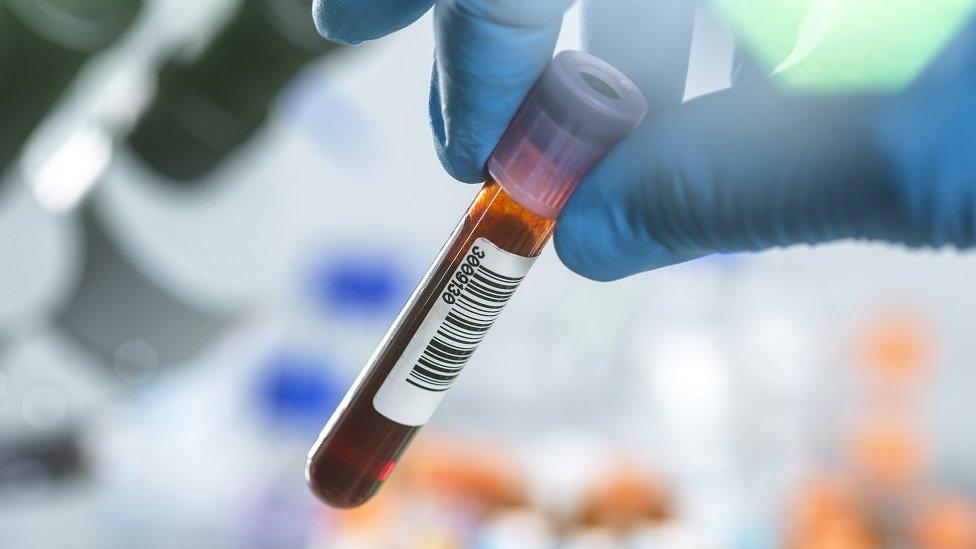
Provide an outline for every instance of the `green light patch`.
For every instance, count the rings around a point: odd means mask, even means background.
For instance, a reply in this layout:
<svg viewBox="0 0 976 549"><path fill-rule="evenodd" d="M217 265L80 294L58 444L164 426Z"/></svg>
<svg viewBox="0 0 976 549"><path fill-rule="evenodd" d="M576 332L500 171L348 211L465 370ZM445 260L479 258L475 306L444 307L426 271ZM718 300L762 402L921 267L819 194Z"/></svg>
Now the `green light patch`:
<svg viewBox="0 0 976 549"><path fill-rule="evenodd" d="M899 89L910 83L960 30L976 10L976 0L714 0L714 4L728 20L737 37L748 51L773 71L781 82L793 88L821 92L890 91Z"/></svg>

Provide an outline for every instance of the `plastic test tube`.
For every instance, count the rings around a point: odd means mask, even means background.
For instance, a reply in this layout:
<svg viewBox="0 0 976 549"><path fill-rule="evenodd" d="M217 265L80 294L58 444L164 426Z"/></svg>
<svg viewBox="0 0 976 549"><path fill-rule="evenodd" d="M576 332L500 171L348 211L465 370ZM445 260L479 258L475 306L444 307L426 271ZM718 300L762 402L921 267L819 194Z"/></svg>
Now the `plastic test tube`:
<svg viewBox="0 0 976 549"><path fill-rule="evenodd" d="M634 84L611 65L583 52L563 52L555 57L524 102L488 161L489 179L327 425L310 453L305 475L313 491L328 504L349 508L366 502L385 481L412 438L429 419L447 391L550 238L560 211L584 175L619 141L637 126L648 109L644 98Z"/></svg>

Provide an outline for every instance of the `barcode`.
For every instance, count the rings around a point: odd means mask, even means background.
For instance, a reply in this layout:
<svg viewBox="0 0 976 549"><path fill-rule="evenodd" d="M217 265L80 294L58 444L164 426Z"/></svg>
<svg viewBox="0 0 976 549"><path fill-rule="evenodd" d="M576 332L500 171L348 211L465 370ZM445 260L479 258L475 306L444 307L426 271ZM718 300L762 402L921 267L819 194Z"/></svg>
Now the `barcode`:
<svg viewBox="0 0 976 549"><path fill-rule="evenodd" d="M374 409L388 419L403 425L418 426L426 424L509 300L535 261L535 257L525 257L503 250L486 238L480 236L472 244L449 278L441 283L440 294L373 398ZM441 258L446 257L448 251L442 251Z"/></svg>
<svg viewBox="0 0 976 549"><path fill-rule="evenodd" d="M451 302L451 307L411 370L406 381L419 388L434 392L442 392L449 389L524 277L510 277L502 275L480 263L467 278L459 294ZM455 275L462 272L460 268Z"/></svg>

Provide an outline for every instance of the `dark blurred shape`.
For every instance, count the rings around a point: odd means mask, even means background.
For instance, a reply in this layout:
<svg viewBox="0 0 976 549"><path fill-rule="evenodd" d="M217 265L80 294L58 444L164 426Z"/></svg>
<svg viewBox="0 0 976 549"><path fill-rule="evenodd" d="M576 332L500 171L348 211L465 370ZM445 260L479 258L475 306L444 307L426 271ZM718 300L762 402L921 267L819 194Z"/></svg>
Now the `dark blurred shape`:
<svg viewBox="0 0 976 549"><path fill-rule="evenodd" d="M311 0L245 0L227 24L199 55L189 61L175 55L160 70L157 96L129 137L129 145L149 165L159 173L173 180L186 183L199 178L214 168L257 131L264 122L278 94L307 63L337 47L320 37L314 27L311 15Z"/></svg>
<svg viewBox="0 0 976 549"><path fill-rule="evenodd" d="M79 285L57 321L64 331L99 358L124 383L147 380L157 368L185 361L201 348L223 327L230 321L231 314L208 310L187 302L163 287L134 262L106 229L98 212L98 201L90 201L85 204L82 217L86 250L85 261Z"/></svg>
<svg viewBox="0 0 976 549"><path fill-rule="evenodd" d="M162 66L157 94L128 137L128 145L147 167L171 181L187 184L199 181L242 145L264 124L278 94L307 63L336 47L318 36L311 18L311 0L243 0L228 22L198 56L188 60L176 54ZM145 380L155 369L187 361L234 318L234 311L216 310L186 300L143 265L131 259L129 251L118 245L119 237L107 229L97 194L86 204L83 219L88 250L79 286L58 320L66 332L110 366L123 381Z"/></svg>
<svg viewBox="0 0 976 549"><path fill-rule="evenodd" d="M11 440L0 440L0 495L14 494L25 491L30 491L38 485L61 483L67 480L83 476L86 470L84 455L76 433L69 431L45 437L27 437Z"/></svg>
<svg viewBox="0 0 976 549"><path fill-rule="evenodd" d="M86 60L106 48L128 28L139 12L142 0L0 0L0 122L0 171L4 171L17 156L32 132L57 102Z"/></svg>

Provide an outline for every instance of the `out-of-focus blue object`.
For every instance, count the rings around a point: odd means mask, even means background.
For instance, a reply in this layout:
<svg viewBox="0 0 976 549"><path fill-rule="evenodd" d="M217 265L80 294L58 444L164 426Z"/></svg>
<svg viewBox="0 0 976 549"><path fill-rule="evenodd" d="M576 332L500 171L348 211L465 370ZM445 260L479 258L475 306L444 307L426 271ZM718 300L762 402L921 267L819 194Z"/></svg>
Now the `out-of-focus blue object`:
<svg viewBox="0 0 976 549"><path fill-rule="evenodd" d="M970 23L906 89L878 95L806 95L781 88L752 69L745 56L739 55L732 87L681 105L694 13L693 3L685 0L583 1L584 46L629 74L649 98L652 114L638 132L620 144L583 182L563 212L555 241L560 258L574 271L594 279L609 280L711 254L847 239L877 240L908 245L971 247L976 241L976 130L970 122L976 115L976 32ZM445 168L460 181L482 181L485 161L523 98L552 55L567 0L443 0L435 3L436 51L429 106L436 149ZM379 37L408 24L434 3L430 0L316 0L314 9L320 33L347 44Z"/></svg>
<svg viewBox="0 0 976 549"><path fill-rule="evenodd" d="M261 403L268 420L280 427L311 432L318 430L323 418L329 416L341 400L347 387L344 380L337 379L333 366L328 359L320 354L293 349L283 349L272 354L265 363L265 369L258 381L258 391Z"/></svg>
<svg viewBox="0 0 976 549"><path fill-rule="evenodd" d="M313 266L309 279L309 293L318 310L327 316L334 313L358 316L383 316L400 307L406 298L411 282L402 265L390 254L379 251L373 254L360 252L336 254L324 258Z"/></svg>
<svg viewBox="0 0 976 549"><path fill-rule="evenodd" d="M328 156L329 160L348 173L361 174L364 166L368 167L373 160L375 151L388 148L389 144L385 142L384 129L367 111L344 95L332 82L331 75L321 71L310 70L302 73L290 84L281 97L279 109L281 117L295 127L300 129L321 145L321 152Z"/></svg>

